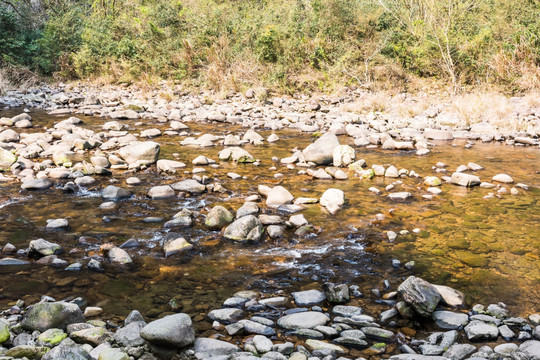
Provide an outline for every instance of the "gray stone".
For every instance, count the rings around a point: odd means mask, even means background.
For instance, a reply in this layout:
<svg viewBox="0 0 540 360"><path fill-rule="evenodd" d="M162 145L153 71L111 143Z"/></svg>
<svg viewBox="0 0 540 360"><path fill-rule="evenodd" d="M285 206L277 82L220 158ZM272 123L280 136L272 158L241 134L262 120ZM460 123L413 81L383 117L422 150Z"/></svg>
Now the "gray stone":
<svg viewBox="0 0 540 360"><path fill-rule="evenodd" d="M181 348L193 344L195 340L195 333L191 319L187 314L180 313L178 314L170 315L152 322L145 326L140 332L141 337L153 344Z"/></svg>
<svg viewBox="0 0 540 360"><path fill-rule="evenodd" d="M32 331L37 330L41 332L53 328L65 330L67 325L75 323L85 322L84 316L80 308L76 304L63 302L51 302L49 303L39 303L34 305L26 314L22 322L22 326L24 329Z"/></svg>
<svg viewBox="0 0 540 360"><path fill-rule="evenodd" d="M338 316L349 317L350 317L357 315L361 315L363 311L360 307L355 306L341 305L337 305L332 309L332 313Z"/></svg>
<svg viewBox="0 0 540 360"><path fill-rule="evenodd" d="M234 215L224 207L220 205L216 205L209 212L205 221L206 226L212 229L220 229L225 226L231 223L234 219Z"/></svg>
<svg viewBox="0 0 540 360"><path fill-rule="evenodd" d="M331 320L325 315L323 313L311 311L307 311L305 312L295 313L281 317L278 321L278 325L283 328L291 330L308 329L313 329L318 326L324 325Z"/></svg>
<svg viewBox="0 0 540 360"><path fill-rule="evenodd" d="M410 276L398 287L398 291L405 301L408 304L419 314L422 316L430 316L433 312L441 299L441 295L437 291L430 283L418 277Z"/></svg>
<svg viewBox="0 0 540 360"><path fill-rule="evenodd" d="M451 312L449 311L436 311L432 313L432 318L439 327L443 329L457 329L467 324L469 319L467 314Z"/></svg>
<svg viewBox="0 0 540 360"><path fill-rule="evenodd" d="M389 341L393 340L395 336L393 332L388 330L383 329L376 327L362 327L361 330L367 337L378 339L385 341Z"/></svg>
<svg viewBox="0 0 540 360"><path fill-rule="evenodd" d="M451 360L459 360L463 359L469 355L476 351L476 347L470 344L453 344L442 356L446 357Z"/></svg>
<svg viewBox="0 0 540 360"><path fill-rule="evenodd" d="M116 201L127 198L131 197L132 193L131 191L124 189L118 187L113 185L108 185L102 192L102 197L107 200L111 200Z"/></svg>
<svg viewBox="0 0 540 360"><path fill-rule="evenodd" d="M101 344L110 342L112 339L112 334L102 327L94 327L86 329L78 330L70 333L69 337L78 343L89 344L93 346L97 346Z"/></svg>
<svg viewBox="0 0 540 360"><path fill-rule="evenodd" d="M471 187L475 186L480 185L481 182L479 177L475 175L458 172L456 172L452 174L451 178L451 182L452 184L466 187Z"/></svg>
<svg viewBox="0 0 540 360"><path fill-rule="evenodd" d="M333 157L334 149L340 145L339 141L336 135L332 133L325 133L318 139L313 143L307 146L302 152L307 163L308 162L313 162L319 165L323 165L331 163L333 161Z"/></svg>
<svg viewBox="0 0 540 360"><path fill-rule="evenodd" d="M236 220L225 229L223 236L228 239L241 242L254 242L259 241L264 231L264 229L260 221L255 216L251 215L247 215Z"/></svg>
<svg viewBox="0 0 540 360"><path fill-rule="evenodd" d="M324 283L323 288L327 300L331 303L343 303L348 302L350 298L348 285L342 284L336 285L332 283Z"/></svg>
<svg viewBox="0 0 540 360"><path fill-rule="evenodd" d="M319 304L323 302L326 298L325 294L321 291L315 290L305 290L307 291L294 292L292 293L295 303L299 306L309 306Z"/></svg>
<svg viewBox="0 0 540 360"><path fill-rule="evenodd" d="M519 350L525 354L529 359L534 360L540 360L540 341L536 340L528 340L523 343L519 346Z"/></svg>
<svg viewBox="0 0 540 360"><path fill-rule="evenodd" d="M340 337L333 340L333 341L338 344L348 346L363 347L367 347L368 345L367 341L358 338L344 337Z"/></svg>
<svg viewBox="0 0 540 360"><path fill-rule="evenodd" d="M271 340L270 340L266 337L262 335L257 335L253 337L253 343L259 354L266 353L272 351L273 344Z"/></svg>
<svg viewBox="0 0 540 360"><path fill-rule="evenodd" d="M204 185L193 179L187 179L175 183L170 186L175 190L190 193L197 194L204 192L206 189L205 185Z"/></svg>
<svg viewBox="0 0 540 360"><path fill-rule="evenodd" d="M46 178L40 178L38 179L27 179L23 180L23 182L21 186L22 189L31 190L41 190L49 188L53 185L53 183L50 179Z"/></svg>
<svg viewBox="0 0 540 360"><path fill-rule="evenodd" d="M160 150L160 146L158 143L150 141L146 142L138 142L138 141L130 144L119 149L118 153L121 158L125 160L127 164L131 167L136 167L144 165L149 165L154 163L157 161Z"/></svg>
<svg viewBox="0 0 540 360"><path fill-rule="evenodd" d="M197 354L202 355L202 358L208 358L220 356L225 356L236 353L240 350L237 346L224 341L219 340L210 338L196 338L194 344L193 351Z"/></svg>
<svg viewBox="0 0 540 360"><path fill-rule="evenodd" d="M114 335L114 340L122 346L127 347L133 347L142 346L146 341L140 336L140 332L146 324L143 322L137 321L139 322L132 322L125 326L117 330Z"/></svg>
<svg viewBox="0 0 540 360"><path fill-rule="evenodd" d="M166 199L175 197L175 191L168 185L162 185L160 186L156 186L151 188L148 193L148 196L155 200L160 199Z"/></svg>
<svg viewBox="0 0 540 360"><path fill-rule="evenodd" d="M236 218L238 218L249 215L254 215L258 213L259 211L259 206L254 202L245 202L236 212Z"/></svg>
<svg viewBox="0 0 540 360"><path fill-rule="evenodd" d="M490 340L498 338L498 329L496 326L482 322L477 320L473 320L466 326L464 330L469 340Z"/></svg>
<svg viewBox="0 0 540 360"><path fill-rule="evenodd" d="M229 323L234 322L242 318L244 313L243 310L234 308L225 308L223 309L219 309L213 310L207 315L211 318L210 319L222 322Z"/></svg>
<svg viewBox="0 0 540 360"><path fill-rule="evenodd" d="M332 188L325 191L319 200L320 204L326 208L330 214L334 215L341 209L345 201L345 196L343 190L337 189Z"/></svg>
<svg viewBox="0 0 540 360"><path fill-rule="evenodd" d="M41 256L47 256L61 253L63 250L61 246L57 244L49 242L41 238L36 240L32 240L29 245L29 250L28 248L30 254L37 254Z"/></svg>

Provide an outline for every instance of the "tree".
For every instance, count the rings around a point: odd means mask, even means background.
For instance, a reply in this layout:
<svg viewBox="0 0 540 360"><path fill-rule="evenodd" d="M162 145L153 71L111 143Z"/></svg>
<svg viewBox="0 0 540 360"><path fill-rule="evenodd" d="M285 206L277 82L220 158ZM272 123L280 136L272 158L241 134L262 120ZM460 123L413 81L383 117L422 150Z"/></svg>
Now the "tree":
<svg viewBox="0 0 540 360"><path fill-rule="evenodd" d="M443 69L449 77L452 83L454 93L458 87L458 68L456 62L456 58L459 39L464 38L463 34L464 28L461 24L466 17L473 12L476 7L474 0L378 0L379 4L398 21L402 28L419 40L427 42L435 46L438 50Z"/></svg>

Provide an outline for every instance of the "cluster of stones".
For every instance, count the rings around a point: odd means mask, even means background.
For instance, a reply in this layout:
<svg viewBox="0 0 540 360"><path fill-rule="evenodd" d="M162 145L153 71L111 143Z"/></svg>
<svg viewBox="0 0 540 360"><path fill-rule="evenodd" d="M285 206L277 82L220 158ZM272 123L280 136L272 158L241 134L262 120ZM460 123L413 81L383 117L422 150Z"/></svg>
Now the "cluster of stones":
<svg viewBox="0 0 540 360"><path fill-rule="evenodd" d="M98 320L86 320L102 313L100 308L86 307L83 298L58 302L46 297L39 303L25 309L22 300L0 315L0 359L84 360L227 359L248 360L260 358L273 359L315 360L380 358L388 356L394 360L451 360L540 359L540 315L534 314L527 319L510 316L504 304L476 305L467 313L456 310L464 305L463 294L449 287L434 285L411 275L395 291L384 294L379 301L391 307L376 317L365 314L362 308L348 303L361 296L357 286L324 284L321 290L316 289L294 292L290 296L282 292L269 297L249 290L240 291L224 301L222 308L210 311L207 316L213 323L214 333L208 337L198 337L189 314L174 313L148 323L138 311L132 311L121 326ZM434 325L443 330L430 333L425 340L413 338L416 333L404 330L420 318L432 319ZM503 341L492 347L481 343L496 341L500 337Z"/></svg>
<svg viewBox="0 0 540 360"><path fill-rule="evenodd" d="M419 155L429 152L426 145L429 140L445 140L462 139L488 141L505 141L510 144L538 145L540 109L528 107L525 99L513 98L515 110L512 115L514 121L527 124L525 132L510 132L497 124L482 122L470 125L458 114L443 104L434 104L416 116L407 118L390 111L386 113L374 112L359 114L350 111L351 105L369 94L360 89L347 89L343 96L323 96L318 99L298 96L287 99L277 97L263 102L256 100L252 89L243 94L232 94L226 99L209 102L203 100L210 94L190 95L164 85L150 94L133 86L129 88L111 87L107 89L85 86L68 88L61 84L56 88L43 87L26 92L16 91L8 92L0 101L10 107L27 106L48 109L55 115L77 113L110 117L114 119L130 119L149 118L161 121L177 121L206 120L235 123L242 122L251 126L263 126L273 129L287 127L296 128L306 132L329 131L339 134L347 134L355 139L355 144L363 146L381 146L386 149L416 149ZM414 104L415 99L396 97L388 101ZM162 98L159 93L171 93L171 99ZM148 135L157 133L153 129Z"/></svg>

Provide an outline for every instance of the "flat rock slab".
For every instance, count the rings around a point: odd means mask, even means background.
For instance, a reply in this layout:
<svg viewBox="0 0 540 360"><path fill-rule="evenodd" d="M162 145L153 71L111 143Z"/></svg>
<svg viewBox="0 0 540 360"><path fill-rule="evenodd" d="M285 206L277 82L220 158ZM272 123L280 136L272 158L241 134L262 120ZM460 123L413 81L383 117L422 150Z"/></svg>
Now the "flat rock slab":
<svg viewBox="0 0 540 360"><path fill-rule="evenodd" d="M439 327L443 329L457 329L467 324L469 319L467 314L459 313L448 311L436 311L432 314L432 318Z"/></svg>
<svg viewBox="0 0 540 360"><path fill-rule="evenodd" d="M299 306L308 306L322 303L326 298L325 293L321 291L317 290L308 290L304 291L298 292L293 292L292 295L296 304Z"/></svg>
<svg viewBox="0 0 540 360"><path fill-rule="evenodd" d="M283 328L291 330L308 329L312 329L318 326L324 325L331 320L324 314L319 312L307 311L284 316L278 320L278 325Z"/></svg>

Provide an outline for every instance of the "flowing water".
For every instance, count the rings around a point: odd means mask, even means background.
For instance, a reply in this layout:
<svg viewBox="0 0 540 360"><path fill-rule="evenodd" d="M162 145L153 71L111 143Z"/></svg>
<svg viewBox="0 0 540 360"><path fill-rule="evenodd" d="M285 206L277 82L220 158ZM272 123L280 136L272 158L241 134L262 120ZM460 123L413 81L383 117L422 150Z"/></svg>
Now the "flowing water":
<svg viewBox="0 0 540 360"><path fill-rule="evenodd" d="M383 280L388 279L393 290L407 275L414 274L436 283L449 285L466 293L470 304L504 301L516 315L525 315L540 310L540 188L538 148L509 146L499 143L477 144L470 150L459 144L438 144L428 156L419 157L411 153L356 148L358 158L364 158L368 164L388 164L415 171L422 176L437 175L432 167L440 160L451 169L471 161L486 167L477 173L484 182L499 172L509 173L516 182L528 184L530 189L515 196L505 193L501 198L483 199L492 190L463 188L447 184L442 185L443 193L429 201L421 197L426 191L421 179L403 178L393 191L409 191L415 196L404 203L388 200L384 187L396 179L361 180L353 177L346 181L316 180L272 161L271 157L288 157L294 147L303 148L314 140L310 135L292 130L276 131L280 139L277 143L243 147L261 161L258 167L251 164L220 163L218 168L207 167L206 175L221 183L228 191L154 201L145 195L151 186L175 182L191 177L191 160L201 154L216 160L221 146L202 148L178 145L185 137L164 135L154 140L163 146L160 158L177 159L189 165L176 175L157 174L154 167L135 174L144 181L142 185L130 188L136 196L120 202L116 212L99 211L101 188L113 183L126 188L125 179L134 174L127 171L114 171L112 176L96 176L98 182L91 188L72 194L63 193L60 184L49 190L33 192L20 190L20 183L0 183L0 248L8 242L24 250L30 241L41 237L61 245L65 251L60 257L71 262L87 262L90 257L100 257L99 246L104 243L121 244L131 238L139 239L140 247L127 250L135 261L132 266L121 268L105 264L105 272L71 271L36 265L0 267L0 309L20 298L32 303L45 294L59 299L80 295L104 309L104 316L117 321L134 309L152 319L171 311L171 298L192 316L200 329L210 328L204 315L237 290L248 289L269 293L282 289L289 291L317 287L327 281L359 285L365 296L360 305L374 308L372 288L384 289ZM206 211L218 203L236 211L248 195L256 194L258 184L285 186L295 197L319 197L330 187L343 189L347 204L336 216L330 216L317 204L309 205L303 213L310 223L317 227L318 233L301 237L288 230L284 239L277 241L265 238L257 244L243 245L222 239L220 232L207 230L203 224ZM174 231L196 245L189 252L164 259L161 243L172 231L163 229L163 223L144 223L145 216L160 216L167 220L184 207L197 212L193 227ZM197 134L242 134L247 129L229 124L188 123L191 137ZM33 132L41 131L63 119L35 111ZM49 231L44 228L49 218L67 218L70 224L69 230ZM419 234L400 236L392 244L386 240L386 231L422 229ZM98 131L107 119L83 117L85 127ZM392 268L391 259L417 262L412 270ZM151 127L166 128L158 123L141 125L125 121L133 133ZM226 175L232 171L246 178L232 181ZM372 185L384 191L376 196L367 190ZM374 221L377 213L388 215L384 221ZM285 175L280 180L273 178L277 171ZM341 137L341 143L352 143L349 137ZM260 134L266 137L272 132L261 130ZM17 114L3 111L0 116Z"/></svg>

